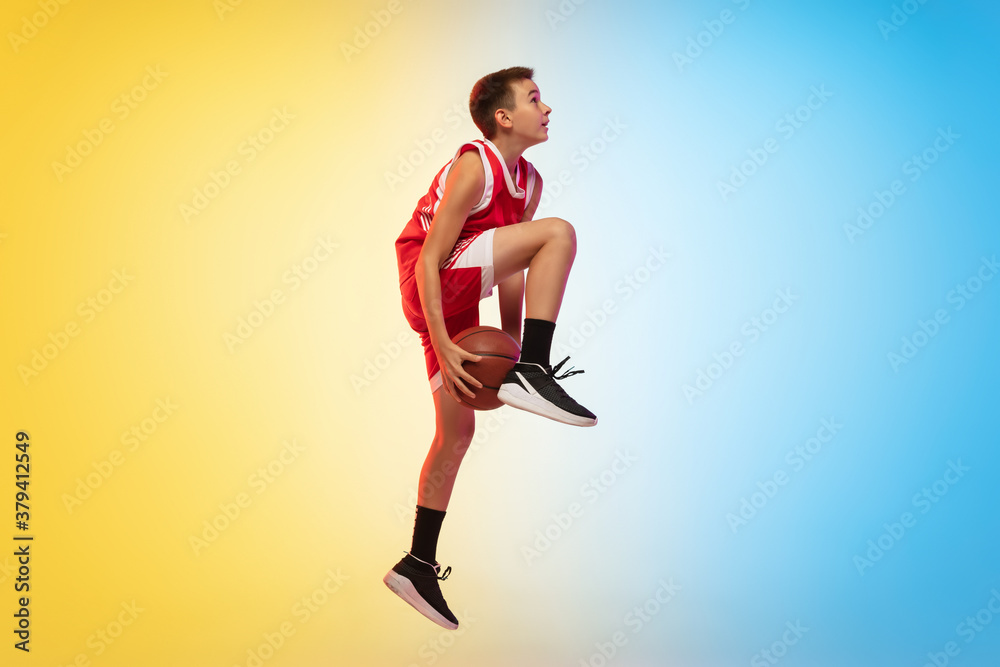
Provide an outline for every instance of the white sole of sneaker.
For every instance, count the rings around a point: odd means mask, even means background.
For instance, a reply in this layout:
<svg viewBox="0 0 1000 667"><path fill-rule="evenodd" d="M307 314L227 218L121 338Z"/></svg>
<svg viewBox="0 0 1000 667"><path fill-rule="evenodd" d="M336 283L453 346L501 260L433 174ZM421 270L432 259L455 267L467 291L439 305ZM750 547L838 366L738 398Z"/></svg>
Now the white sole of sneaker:
<svg viewBox="0 0 1000 667"><path fill-rule="evenodd" d="M386 575L383 580L387 587L427 618L440 626L453 631L459 627L457 623L453 623L444 617L421 597L409 580L391 569Z"/></svg>
<svg viewBox="0 0 1000 667"><path fill-rule="evenodd" d="M597 418L592 419L572 414L553 405L540 396L531 394L515 384L503 384L499 390L497 396L500 401L507 405L569 425L588 427L596 425Z"/></svg>

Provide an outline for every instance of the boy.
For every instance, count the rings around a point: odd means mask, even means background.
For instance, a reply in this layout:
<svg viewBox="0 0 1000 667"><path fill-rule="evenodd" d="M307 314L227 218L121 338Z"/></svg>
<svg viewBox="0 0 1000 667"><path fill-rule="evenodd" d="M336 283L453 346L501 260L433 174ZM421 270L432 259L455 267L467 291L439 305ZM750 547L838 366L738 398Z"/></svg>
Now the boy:
<svg viewBox="0 0 1000 667"><path fill-rule="evenodd" d="M574 228L559 218L532 219L542 191L542 180L522 155L526 148L547 141L550 108L542 103L530 68L513 67L487 75L475 84L470 97L470 113L485 140L466 143L439 173L396 242L404 314L411 327L421 335L435 409L436 433L421 471L412 548L383 579L387 586L428 618L445 628L456 629L459 623L442 596L437 580L445 580L452 568L442 569L435 559L437 541L460 463L474 436L475 412L458 400L459 392L472 396L471 387L483 386L462 368L463 362L481 359L452 343L451 336L479 324L478 303L497 286L502 329L521 342L521 303L525 301L524 339L519 361L505 379L497 396L505 403L570 425L595 425L598 418L567 395L555 381L583 371L555 375L566 360L551 368L549 358L553 331L576 249Z"/></svg>

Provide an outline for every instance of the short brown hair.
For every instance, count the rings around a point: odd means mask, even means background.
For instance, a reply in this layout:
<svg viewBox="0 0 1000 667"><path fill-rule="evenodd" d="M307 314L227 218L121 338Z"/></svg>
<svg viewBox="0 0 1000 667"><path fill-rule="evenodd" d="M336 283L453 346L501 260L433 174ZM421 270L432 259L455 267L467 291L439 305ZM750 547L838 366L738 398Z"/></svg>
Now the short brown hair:
<svg viewBox="0 0 1000 667"><path fill-rule="evenodd" d="M534 73L533 68L523 67L511 67L486 75L476 82L471 92L469 105L471 117L486 139L492 139L496 134L497 130L495 118L495 110L500 109L513 109L516 104L515 94L512 84L525 79L533 79Z"/></svg>

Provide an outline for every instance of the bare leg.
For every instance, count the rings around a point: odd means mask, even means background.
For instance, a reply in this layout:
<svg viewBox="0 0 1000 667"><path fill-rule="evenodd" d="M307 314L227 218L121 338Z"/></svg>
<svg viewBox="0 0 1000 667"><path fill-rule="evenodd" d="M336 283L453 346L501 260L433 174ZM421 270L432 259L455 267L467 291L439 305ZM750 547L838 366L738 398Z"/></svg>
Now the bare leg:
<svg viewBox="0 0 1000 667"><path fill-rule="evenodd" d="M498 228L494 234L494 256L495 278L498 283L517 271L528 269L525 288L525 317L535 319L556 321L576 251L576 240L575 231L571 224L559 218L546 218Z"/></svg>
<svg viewBox="0 0 1000 667"><path fill-rule="evenodd" d="M576 250L575 232L571 224L559 218L546 218L498 228L494 234L493 254L496 279L500 282L518 270L528 269L525 286L526 319L556 323ZM597 417L566 394L556 381L576 372L554 376L564 361L552 368L548 366L548 347L551 342L552 329L540 322L533 322L530 333L526 322L521 359L507 376L498 392L498 398L505 404L567 424L579 426L594 426L597 422Z"/></svg>
<svg viewBox="0 0 1000 667"><path fill-rule="evenodd" d="M447 509L459 468L474 435L475 423L474 410L457 402L442 389L433 392L436 420L436 431L429 451L420 474L418 494L418 505L432 509L443 511Z"/></svg>
<svg viewBox="0 0 1000 667"><path fill-rule="evenodd" d="M458 469L471 441L474 430L474 410L456 402L443 388L433 393L436 419L436 432L421 472L417 513L414 526L413 547L382 579L388 588L426 617L444 628L453 630L459 627L459 620L450 609L440 590L439 581L447 577L450 567L443 572L435 557L438 536L453 488Z"/></svg>

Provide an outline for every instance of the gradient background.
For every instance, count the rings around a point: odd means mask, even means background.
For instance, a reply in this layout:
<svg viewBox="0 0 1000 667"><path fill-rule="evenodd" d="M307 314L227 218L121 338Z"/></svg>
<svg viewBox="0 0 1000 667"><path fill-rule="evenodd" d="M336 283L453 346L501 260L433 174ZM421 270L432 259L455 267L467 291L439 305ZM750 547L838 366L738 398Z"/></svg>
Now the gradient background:
<svg viewBox="0 0 1000 667"><path fill-rule="evenodd" d="M914 2L898 31L880 29L903 5L888 2L414 2L327 3L318 0L154 3L11 0L3 8L0 282L3 286L2 494L14 496L14 433L31 433L32 652L13 650L14 516L8 496L0 571L4 665L532 666L923 665L995 666L1000 649L997 554L998 281L976 281L1000 250L996 211L999 10L990 2ZM525 154L546 178L545 214L569 218L579 231L579 251L556 334L557 349L587 371L566 386L602 419L597 429L576 430L507 409L485 414L457 485L437 553L455 571L443 589L464 628L451 634L427 622L385 589L380 578L409 545L416 479L434 428L421 351L400 312L393 242L434 174L475 131L465 101L478 76L514 64L529 64L552 114L550 141ZM949 318L909 362L894 369L888 359L941 308ZM853 243L844 230L898 179L906 189ZM725 199L718 186L771 137L780 148ZM787 455L816 436L825 418L841 426L800 470ZM226 184L195 217L181 213L214 180ZM936 161L913 182L905 163L926 150ZM781 289L796 299L776 322L768 311ZM74 146L88 153L68 174L55 171ZM259 324L242 344L226 343L247 317ZM759 506L744 526L730 526L744 499ZM861 572L857 564L880 539L889 549ZM791 137L777 123L797 111L804 120ZM950 128L957 140L935 155L934 139ZM916 522L897 538L889 532L907 511ZM142 609L128 626L117 626L124 604ZM484 323L497 323L495 297L482 307ZM953 289L979 289L959 310ZM833 95L808 110L812 86ZM248 136L269 142L249 160ZM951 462L969 470L942 483ZM241 171L227 180L218 175L231 160ZM289 278L296 265L310 270L308 281ZM688 399L702 372L704 392ZM283 302L260 306L278 289Z"/></svg>

